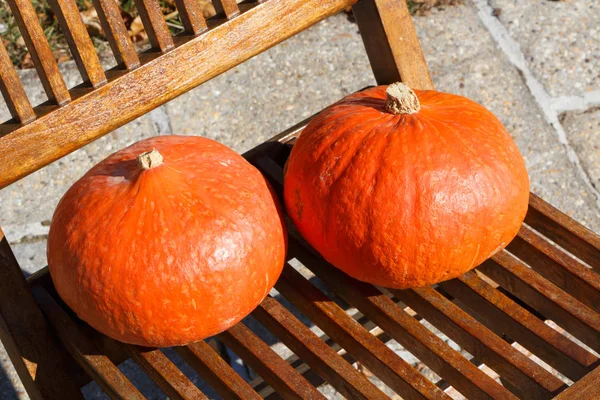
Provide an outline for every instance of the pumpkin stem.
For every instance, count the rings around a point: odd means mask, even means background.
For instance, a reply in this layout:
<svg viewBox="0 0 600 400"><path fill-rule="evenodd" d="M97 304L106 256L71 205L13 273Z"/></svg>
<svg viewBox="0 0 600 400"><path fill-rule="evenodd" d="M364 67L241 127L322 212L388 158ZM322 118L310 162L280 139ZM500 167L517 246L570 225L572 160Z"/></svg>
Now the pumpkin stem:
<svg viewBox="0 0 600 400"><path fill-rule="evenodd" d="M162 164L163 158L161 154L157 150L153 149L153 150L138 155L137 160L139 166L144 170L148 170L152 168L156 167Z"/></svg>
<svg viewBox="0 0 600 400"><path fill-rule="evenodd" d="M398 82L388 86L386 90L386 96L385 109L389 112L396 115L400 114L407 115L417 113L420 109L420 103L414 91L404 84L400 82Z"/></svg>

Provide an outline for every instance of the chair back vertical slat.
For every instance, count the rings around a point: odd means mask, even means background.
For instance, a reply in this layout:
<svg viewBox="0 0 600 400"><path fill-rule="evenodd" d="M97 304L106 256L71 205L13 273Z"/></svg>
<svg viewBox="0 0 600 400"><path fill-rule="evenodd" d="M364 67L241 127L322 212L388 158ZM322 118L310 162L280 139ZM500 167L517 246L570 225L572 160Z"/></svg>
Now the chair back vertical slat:
<svg viewBox="0 0 600 400"><path fill-rule="evenodd" d="M152 48L159 51L164 52L174 47L174 43L167 24L164 19L158 0L135 0L136 5Z"/></svg>
<svg viewBox="0 0 600 400"><path fill-rule="evenodd" d="M23 384L31 395L40 394L42 399L83 399L78 387L72 379L72 362L69 356L53 334L34 298L6 238L0 228L0 319L2 323L0 327L0 338L5 346L13 364L19 375Z"/></svg>
<svg viewBox="0 0 600 400"><path fill-rule="evenodd" d="M93 0L94 6L97 12L100 23L111 48L117 63L122 65L128 70L138 67L140 63L139 57L131 40L126 26L122 17L120 9L117 3L113 0Z"/></svg>
<svg viewBox="0 0 600 400"><path fill-rule="evenodd" d="M433 89L433 85L406 2L395 0L362 0L352 7L359 27L371 66L378 84L390 84L398 81L402 81L412 88L421 89Z"/></svg>
<svg viewBox="0 0 600 400"><path fill-rule="evenodd" d="M23 124L30 122L36 118L35 114L27 96L23 86L14 67L11 62L10 57L2 41L0 39L0 90L5 100L7 106L12 117L19 122Z"/></svg>
<svg viewBox="0 0 600 400"><path fill-rule="evenodd" d="M207 29L207 25L199 2L195 0L175 0L176 5L182 22L186 32L190 34L196 35L201 33Z"/></svg>
<svg viewBox="0 0 600 400"><path fill-rule="evenodd" d="M238 6L236 0L213 0L213 4L217 13L224 13L228 19L230 19L238 15L239 15L240 11Z"/></svg>
<svg viewBox="0 0 600 400"><path fill-rule="evenodd" d="M13 15L28 49L38 73L42 84L49 100L60 105L66 104L71 98L54 56L39 21L31 0L7 0Z"/></svg>
<svg viewBox="0 0 600 400"><path fill-rule="evenodd" d="M102 68L100 61L85 25L80 14L75 0L48 0L58 20L70 48L83 80L95 88L106 83L106 77Z"/></svg>

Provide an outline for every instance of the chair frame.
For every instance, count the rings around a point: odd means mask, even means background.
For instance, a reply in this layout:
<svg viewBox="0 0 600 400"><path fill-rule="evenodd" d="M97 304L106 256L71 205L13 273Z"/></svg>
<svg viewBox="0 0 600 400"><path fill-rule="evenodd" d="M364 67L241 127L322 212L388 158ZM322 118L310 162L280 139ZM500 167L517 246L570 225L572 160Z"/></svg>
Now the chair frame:
<svg viewBox="0 0 600 400"><path fill-rule="evenodd" d="M360 360L405 398L446 398L443 392L378 344L391 338L409 337L406 347L437 368L439 374L472 398L507 398L516 394L530 398L575 398L600 394L593 381L600 377L599 360L582 347L569 344L539 323L547 314L596 351L600 351L600 277L600 238L532 194L526 224L508 250L533 267L534 273L502 252L478 269L495 281L492 287L475 272L433 288L381 294L376 288L348 279L317 256L290 225L290 254L304 262L341 297L357 306L368 320L353 320L325 301L314 287L287 265L276 287L334 339L348 351L347 361ZM236 4L235 0L215 0L218 16L205 21L194 0L176 0L185 30L182 35L171 37L155 0L135 0L153 48L137 55L113 0L93 0L119 66L104 72L73 0L50 0L85 83L67 90L29 0L8 0L50 101L32 108L4 47L0 43L0 88L13 118L0 126L0 189L18 180L237 65L331 15L352 6L378 85L401 81L420 89L434 89L405 0L271 0ZM131 356L171 398L204 398L159 351L112 342L77 320L54 293L47 268L25 279L4 235L0 229L0 337L31 399L82 399L79 387L93 377L112 398L143 398L114 365ZM352 398L379 398L383 396L327 345L327 337L316 344L300 323L270 296L252 314L305 360L281 360L242 323L220 335L221 340L249 362L267 382L244 383L203 341L177 350L225 398L256 398L258 394L295 398L319 397L311 383L327 381ZM460 359L405 317L404 304L450 330L449 336L489 365L498 365L504 374L504 387L474 371L471 363ZM307 120L245 154L267 177L281 195L283 161ZM541 351L545 360L576 382L569 387L540 370L538 366L507 350L499 336L505 327L522 342ZM289 366L311 364L301 372ZM370 320L384 329L378 333ZM586 266L568 255L574 253ZM398 307L399 313L391 313L391 306Z"/></svg>

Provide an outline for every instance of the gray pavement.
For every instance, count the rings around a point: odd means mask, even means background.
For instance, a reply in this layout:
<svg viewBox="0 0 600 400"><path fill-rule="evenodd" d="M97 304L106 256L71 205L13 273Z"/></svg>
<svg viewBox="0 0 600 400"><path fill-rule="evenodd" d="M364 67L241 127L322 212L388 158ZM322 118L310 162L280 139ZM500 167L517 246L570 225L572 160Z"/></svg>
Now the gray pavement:
<svg viewBox="0 0 600 400"><path fill-rule="evenodd" d="M525 158L534 192L596 232L600 232L600 140L596 134L600 129L600 44L599 40L600 12L594 0L574 0L567 2L540 0L467 0L466 4L433 11L427 16L414 19L436 87L440 90L465 95L491 109L507 127ZM45 238L54 207L66 189L88 169L107 155L142 138L169 133L207 136L222 142L242 152L348 94L374 82L357 28L342 14L327 20L108 135L0 192L0 222L25 272L31 273L45 265ZM24 393L1 347L0 358L4 371L0 370L0 399L26 398ZM30 96L40 103L45 97L33 70L20 73ZM160 398L154 388L132 364L123 367L136 380L150 398ZM80 80L73 63L66 63L61 67L70 86ZM90 385L85 392L88 398L102 398L98 387ZM323 391L330 398L339 398L333 389L325 387ZM398 344L390 344L398 353L409 356ZM6 110L0 107L0 120L6 119ZM284 346L278 345L281 352L290 352Z"/></svg>

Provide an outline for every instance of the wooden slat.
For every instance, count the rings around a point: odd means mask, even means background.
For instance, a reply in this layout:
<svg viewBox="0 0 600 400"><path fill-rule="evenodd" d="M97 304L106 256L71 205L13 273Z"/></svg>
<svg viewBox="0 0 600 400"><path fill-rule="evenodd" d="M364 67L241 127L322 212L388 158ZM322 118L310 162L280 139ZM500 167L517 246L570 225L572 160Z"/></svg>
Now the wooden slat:
<svg viewBox="0 0 600 400"><path fill-rule="evenodd" d="M515 239L508 245L507 250L525 262L540 274L595 311L600 312L600 275L590 268L586 267L554 245L538 235L528 227L524 225Z"/></svg>
<svg viewBox="0 0 600 400"><path fill-rule="evenodd" d="M154 49L164 52L174 47L174 43L161 10L158 0L135 0L136 6L142 21L150 43Z"/></svg>
<svg viewBox="0 0 600 400"><path fill-rule="evenodd" d="M3 161L0 165L0 189L28 174L73 151L221 73L319 21L353 4L355 0L334 0L319 2L308 0L291 0L287 1L270 1L250 9L238 17L184 43L173 50L132 71L110 81L105 85L76 99L72 103L34 121L4 137L0 126L0 152L3 156Z"/></svg>
<svg viewBox="0 0 600 400"><path fill-rule="evenodd" d="M339 296L359 310L403 346L458 390L470 399L503 398L517 398L505 388L500 385L421 324L397 306L394 302L371 285L357 281L305 251L299 251L298 247L294 241L290 241L290 252L322 280Z"/></svg>
<svg viewBox="0 0 600 400"><path fill-rule="evenodd" d="M358 24L372 69L378 84L389 84L401 81L413 88L420 89L434 89L427 67L405 0L362 0L353 7L354 14Z"/></svg>
<svg viewBox="0 0 600 400"><path fill-rule="evenodd" d="M598 272L600 272L600 236L586 228L565 214L561 212L531 192L529 203L529 209L525 219L525 222L537 231L541 233L564 248L568 251L587 263Z"/></svg>
<svg viewBox="0 0 600 400"><path fill-rule="evenodd" d="M252 314L259 322L274 334L289 348L343 395L347 398L358 399L385 399L389 398L349 364L334 350L303 324L290 312L278 302L269 295Z"/></svg>
<svg viewBox="0 0 600 400"><path fill-rule="evenodd" d="M555 400L569 400L600 399L600 386L598 383L600 380L600 366L595 369L579 381L575 383L569 388L556 397Z"/></svg>
<svg viewBox="0 0 600 400"><path fill-rule="evenodd" d="M526 266L522 262L510 255L506 251L502 251L481 265L479 269L510 292L538 311L547 318L552 320L596 351L600 351L600 318L598 314L553 284L542 277Z"/></svg>
<svg viewBox="0 0 600 400"><path fill-rule="evenodd" d="M65 104L70 101L70 96L48 42L46 39L31 0L7 0L13 15L33 60L43 86L49 100L61 105Z"/></svg>
<svg viewBox="0 0 600 400"><path fill-rule="evenodd" d="M213 0L213 4L217 13L217 14L225 12L224 13L228 19L236 17L240 12L236 0Z"/></svg>
<svg viewBox="0 0 600 400"><path fill-rule="evenodd" d="M593 355L553 329L503 294L478 277L474 271L469 271L460 278L440 283L441 288L460 301L462 307L467 310L500 336L504 337L508 336L526 348L548 364L574 381L585 375L591 366L597 363L598 359Z"/></svg>
<svg viewBox="0 0 600 400"><path fill-rule="evenodd" d="M2 41L0 39L0 90L5 100L7 106L12 117L19 122L25 124L35 119L35 114L24 89L22 84L14 67L11 62L10 57Z"/></svg>
<svg viewBox="0 0 600 400"><path fill-rule="evenodd" d="M17 372L30 397L37 399L64 399L66 395L74 399L83 399L81 393L71 378L77 371L74 367L70 357L53 333L33 297L21 270L3 233L0 228L0 337Z"/></svg>
<svg viewBox="0 0 600 400"><path fill-rule="evenodd" d="M170 399L185 400L200 399L208 399L176 366L158 349L146 349L130 345L125 345L127 351L130 355L146 374L168 395Z"/></svg>
<svg viewBox="0 0 600 400"><path fill-rule="evenodd" d="M73 56L84 82L89 82L93 87L97 87L106 83L106 78L99 59L85 25L80 14L75 0L48 0L67 40Z"/></svg>
<svg viewBox="0 0 600 400"><path fill-rule="evenodd" d="M410 290L392 290L396 297L409 306L460 346L494 370L502 377L511 383L516 395L521 398L534 399L544 399L550 397L564 388L564 383L489 330L475 319L432 288L427 287Z"/></svg>
<svg viewBox="0 0 600 400"><path fill-rule="evenodd" d="M107 357L100 353L93 343L88 340L79 330L76 324L46 291L39 287L32 289L36 299L66 349L79 364L111 398L137 400L146 399ZM62 399L69 398L64 393Z"/></svg>
<svg viewBox="0 0 600 400"><path fill-rule="evenodd" d="M281 294L289 300L305 315L336 342L349 352L355 359L363 364L393 390L405 399L450 399L447 395L376 338L346 313L341 308L304 278L295 270L290 265L286 265L280 278L275 287Z"/></svg>
<svg viewBox="0 0 600 400"><path fill-rule="evenodd" d="M197 35L203 32L208 28L199 2L194 0L175 0L178 11L185 30L187 33Z"/></svg>
<svg viewBox="0 0 600 400"><path fill-rule="evenodd" d="M118 3L113 0L93 0L98 16L100 22L118 64L122 64L129 70L140 66L140 61L134 46L130 38L125 24L121 16L121 12Z"/></svg>
<svg viewBox="0 0 600 400"><path fill-rule="evenodd" d="M261 398L240 375L235 372L205 341L200 341L184 347L176 347L177 351L189 365L193 367L206 382L220 395L225 399L258 400Z"/></svg>
<svg viewBox="0 0 600 400"><path fill-rule="evenodd" d="M283 397L287 399L325 399L322 394L284 360L280 357L266 344L244 325L239 323L228 330L220 334L219 338L251 367Z"/></svg>

